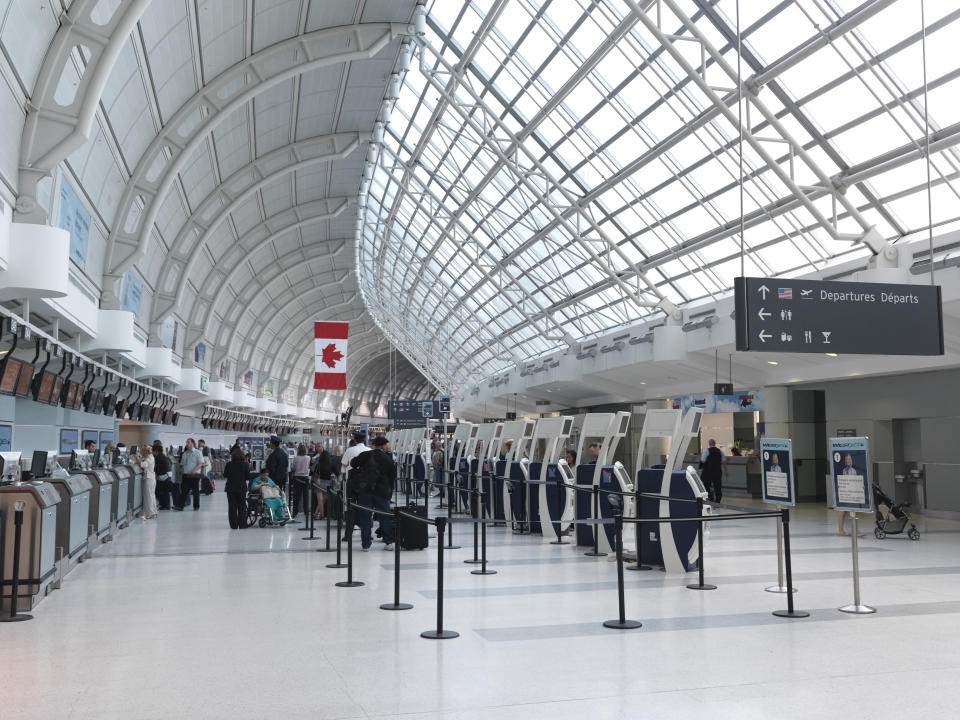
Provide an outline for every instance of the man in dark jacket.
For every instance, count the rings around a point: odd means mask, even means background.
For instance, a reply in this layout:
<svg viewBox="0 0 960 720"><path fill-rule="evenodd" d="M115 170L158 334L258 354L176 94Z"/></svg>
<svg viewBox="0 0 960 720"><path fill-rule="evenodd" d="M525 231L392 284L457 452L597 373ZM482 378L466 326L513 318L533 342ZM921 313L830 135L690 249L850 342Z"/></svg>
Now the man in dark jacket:
<svg viewBox="0 0 960 720"><path fill-rule="evenodd" d="M722 498L723 453L716 445L716 441L710 438L707 450L703 453L700 464L700 468L702 472L702 480L711 501L720 502Z"/></svg>
<svg viewBox="0 0 960 720"><path fill-rule="evenodd" d="M270 436L269 445L272 451L267 458L265 467L271 480L283 491L285 490L288 474L289 457L285 449L281 447L280 439L276 436Z"/></svg>
<svg viewBox="0 0 960 720"><path fill-rule="evenodd" d="M397 475L395 462L392 457L392 449L385 437L377 437L372 440L373 449L362 453L351 462L351 466L356 469L358 480L367 486L355 495L354 501L359 505L383 511L377 516L382 537L385 543L384 550L394 550L394 526L390 501L393 494ZM355 521L361 532L361 549L365 552L369 551L372 543L372 512L358 508L355 512Z"/></svg>
<svg viewBox="0 0 960 720"><path fill-rule="evenodd" d="M165 452L161 443L158 441L153 444L152 451L154 456L155 464L156 488L155 493L158 503L158 509L163 510L170 510L172 506L171 499L171 495L174 487L171 461Z"/></svg>

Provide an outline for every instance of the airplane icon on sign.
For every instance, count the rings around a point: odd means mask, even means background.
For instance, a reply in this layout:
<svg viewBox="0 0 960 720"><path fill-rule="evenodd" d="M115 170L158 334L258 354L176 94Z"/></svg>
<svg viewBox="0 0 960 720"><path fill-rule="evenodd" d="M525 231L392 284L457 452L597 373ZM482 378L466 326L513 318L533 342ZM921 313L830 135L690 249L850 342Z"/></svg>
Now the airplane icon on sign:
<svg viewBox="0 0 960 720"><path fill-rule="evenodd" d="M813 291L812 289L804 290L801 289L800 293L802 298L805 299L813 299L811 295Z"/></svg>

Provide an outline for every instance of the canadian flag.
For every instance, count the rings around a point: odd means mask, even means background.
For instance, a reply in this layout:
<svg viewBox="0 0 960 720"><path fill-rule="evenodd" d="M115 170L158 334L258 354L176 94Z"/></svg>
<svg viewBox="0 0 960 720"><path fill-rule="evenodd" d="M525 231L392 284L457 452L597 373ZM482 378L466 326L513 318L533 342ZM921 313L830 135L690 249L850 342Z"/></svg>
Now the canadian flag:
<svg viewBox="0 0 960 720"><path fill-rule="evenodd" d="M346 390L346 372L348 337L348 322L314 322L315 336L315 376L314 389L333 390Z"/></svg>

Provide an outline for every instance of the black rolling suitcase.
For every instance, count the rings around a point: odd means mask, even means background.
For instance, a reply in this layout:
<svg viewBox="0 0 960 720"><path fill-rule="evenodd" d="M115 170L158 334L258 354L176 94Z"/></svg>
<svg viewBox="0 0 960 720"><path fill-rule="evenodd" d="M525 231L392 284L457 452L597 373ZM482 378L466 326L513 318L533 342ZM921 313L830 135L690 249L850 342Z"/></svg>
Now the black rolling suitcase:
<svg viewBox="0 0 960 720"><path fill-rule="evenodd" d="M408 517L401 513L399 520L398 536L402 549L424 549L428 547L428 524ZM419 516L423 518L427 518L427 508L412 503L406 507L402 508L403 512Z"/></svg>

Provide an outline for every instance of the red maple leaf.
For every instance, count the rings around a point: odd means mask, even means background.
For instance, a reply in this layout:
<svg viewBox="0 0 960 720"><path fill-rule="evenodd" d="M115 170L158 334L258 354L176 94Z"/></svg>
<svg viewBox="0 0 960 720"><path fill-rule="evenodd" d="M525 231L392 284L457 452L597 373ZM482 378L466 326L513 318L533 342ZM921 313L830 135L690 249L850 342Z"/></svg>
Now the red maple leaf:
<svg viewBox="0 0 960 720"><path fill-rule="evenodd" d="M336 367L337 362L343 359L343 354L337 350L336 345L331 343L322 349L321 358L322 363L331 368Z"/></svg>

